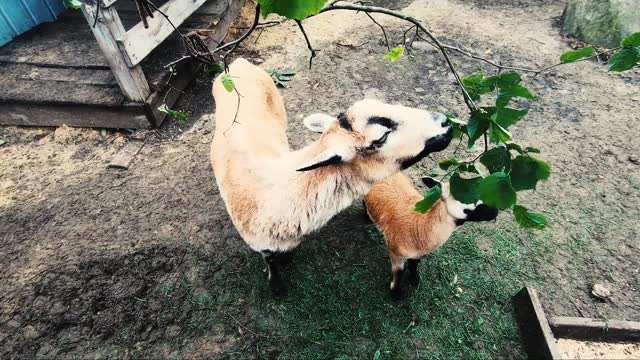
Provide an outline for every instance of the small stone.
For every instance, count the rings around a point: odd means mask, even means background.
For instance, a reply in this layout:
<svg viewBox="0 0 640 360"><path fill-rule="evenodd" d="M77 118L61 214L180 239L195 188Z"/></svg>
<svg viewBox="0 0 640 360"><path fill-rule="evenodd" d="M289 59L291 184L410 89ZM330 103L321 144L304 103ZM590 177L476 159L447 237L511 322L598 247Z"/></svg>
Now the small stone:
<svg viewBox="0 0 640 360"><path fill-rule="evenodd" d="M630 155L628 158L629 161L636 165L640 165L640 159L637 157L633 155Z"/></svg>
<svg viewBox="0 0 640 360"><path fill-rule="evenodd" d="M592 294L596 297L604 300L608 298L611 294L610 290L602 285L603 284L596 283L595 285L594 283L592 290Z"/></svg>
<svg viewBox="0 0 640 360"><path fill-rule="evenodd" d="M417 93L424 93L425 91L425 89L421 87L417 87L413 90Z"/></svg>

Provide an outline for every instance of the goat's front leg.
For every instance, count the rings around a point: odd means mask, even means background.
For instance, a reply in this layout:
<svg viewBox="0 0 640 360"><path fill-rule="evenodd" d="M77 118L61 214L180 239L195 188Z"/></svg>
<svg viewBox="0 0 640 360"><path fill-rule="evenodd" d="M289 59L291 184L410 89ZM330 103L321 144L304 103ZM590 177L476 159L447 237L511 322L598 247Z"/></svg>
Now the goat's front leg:
<svg viewBox="0 0 640 360"><path fill-rule="evenodd" d="M419 286L420 280L420 276L418 270L418 266L421 260L422 259L409 259L407 260L408 266L408 274L409 272L408 280L411 285L415 287Z"/></svg>
<svg viewBox="0 0 640 360"><path fill-rule="evenodd" d="M404 260L394 254L390 253L391 264L392 272L392 280L390 286L390 292L392 299L397 300L402 299L404 295L402 287L402 281L405 269L404 268Z"/></svg>
<svg viewBox="0 0 640 360"><path fill-rule="evenodd" d="M268 251L262 251L261 253L264 259L268 269L268 279L271 290L274 295L282 295L286 294L287 289L282 276L282 265L289 262L291 253L284 253Z"/></svg>

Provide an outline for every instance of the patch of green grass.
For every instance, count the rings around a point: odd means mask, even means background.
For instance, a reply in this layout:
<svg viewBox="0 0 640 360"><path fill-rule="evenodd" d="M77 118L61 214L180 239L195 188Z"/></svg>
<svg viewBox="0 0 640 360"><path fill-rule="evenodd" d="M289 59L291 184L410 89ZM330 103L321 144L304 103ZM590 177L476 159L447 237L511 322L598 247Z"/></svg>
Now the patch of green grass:
<svg viewBox="0 0 640 360"><path fill-rule="evenodd" d="M511 297L525 284L538 284L541 279L536 274L537 264L548 250L545 232L532 233L504 222L497 224L464 225L440 250L424 259L420 266L422 281L420 287L411 291L403 302L393 302L388 295L390 271L384 239L372 225L355 226L345 233L333 234L324 232L309 237L298 251L288 275L291 288L287 297L275 300L271 295L264 277L262 260L258 255L247 250L242 253L243 263L240 269L222 269L218 278L205 289L193 290L188 295L191 311L188 332L194 335L212 334L239 337L234 347L222 353L228 357L331 359L394 359L403 358L464 359L520 358L524 356L512 309Z"/></svg>

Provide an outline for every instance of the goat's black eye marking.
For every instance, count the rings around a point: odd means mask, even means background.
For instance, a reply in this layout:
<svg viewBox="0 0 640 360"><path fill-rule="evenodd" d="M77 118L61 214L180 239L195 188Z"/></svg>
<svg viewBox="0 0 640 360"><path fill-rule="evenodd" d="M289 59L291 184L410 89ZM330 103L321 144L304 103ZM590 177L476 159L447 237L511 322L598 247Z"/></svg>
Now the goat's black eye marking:
<svg viewBox="0 0 640 360"><path fill-rule="evenodd" d="M353 129L345 113L340 113L337 118L338 118L339 123L340 127L341 127L349 131L353 131Z"/></svg>
<svg viewBox="0 0 640 360"><path fill-rule="evenodd" d="M391 132L392 131L387 131L382 137L377 140L372 141L371 145L369 146L372 148L380 148L387 140L388 136Z"/></svg>
<svg viewBox="0 0 640 360"><path fill-rule="evenodd" d="M389 118L373 116L368 119L368 124L377 124L385 127L391 130L395 130L397 128L398 124Z"/></svg>

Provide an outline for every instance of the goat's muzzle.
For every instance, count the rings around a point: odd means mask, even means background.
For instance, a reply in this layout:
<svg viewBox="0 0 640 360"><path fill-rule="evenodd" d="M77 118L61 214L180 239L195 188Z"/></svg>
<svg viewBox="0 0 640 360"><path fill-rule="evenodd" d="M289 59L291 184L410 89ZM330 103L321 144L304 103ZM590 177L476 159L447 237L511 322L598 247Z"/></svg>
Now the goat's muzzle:
<svg viewBox="0 0 640 360"><path fill-rule="evenodd" d="M442 126L447 128L445 133L438 135L427 140L424 147L422 151L414 157L409 159L403 160L401 163L401 167L403 170L415 164L426 156L434 152L438 152L443 150L447 148L451 141L453 136L453 129L447 125Z"/></svg>

